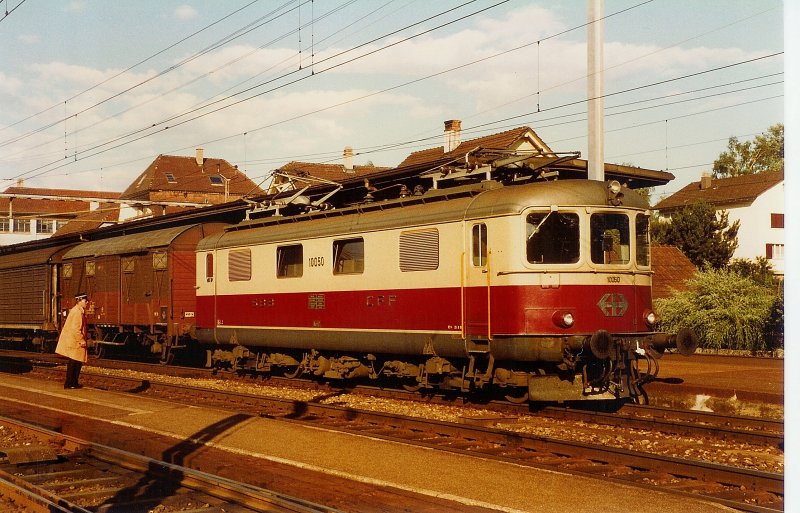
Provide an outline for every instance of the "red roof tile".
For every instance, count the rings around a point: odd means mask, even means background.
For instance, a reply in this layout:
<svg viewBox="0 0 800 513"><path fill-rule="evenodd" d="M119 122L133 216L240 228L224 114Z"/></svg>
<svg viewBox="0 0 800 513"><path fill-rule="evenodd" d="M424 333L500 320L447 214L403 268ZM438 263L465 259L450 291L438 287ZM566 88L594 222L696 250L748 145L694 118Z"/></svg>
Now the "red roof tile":
<svg viewBox="0 0 800 513"><path fill-rule="evenodd" d="M729 205L744 203L749 204L762 194L784 180L784 171L771 171L714 180L710 180L710 186L706 188L701 188L702 181L692 182L679 191L656 204L653 208L665 212L674 210L703 201L715 206L722 207Z"/></svg>
<svg viewBox="0 0 800 513"><path fill-rule="evenodd" d="M443 146L422 150L411 154L399 164L398 168L423 164L445 158L451 158L456 159L464 156L475 148L507 150L528 135L546 152L552 151L535 133L530 127L523 126L514 129L461 142L455 149L445 154Z"/></svg>
<svg viewBox="0 0 800 513"><path fill-rule="evenodd" d="M179 192L221 194L224 192L224 182L217 184L212 183L212 177L221 176L229 180L228 193L234 197L238 197L250 194L258 194L264 192L245 175L225 160L212 158L204 158L202 166L198 165L195 157L159 155L148 167L121 195L121 199L148 199L150 193L166 191Z"/></svg>
<svg viewBox="0 0 800 513"><path fill-rule="evenodd" d="M55 232L54 236L59 236L74 233L79 233L98 228L107 223L116 223L119 218L120 206L116 204L102 204L100 207L92 211L86 212L79 215L69 221Z"/></svg>
<svg viewBox="0 0 800 513"><path fill-rule="evenodd" d="M351 178L363 176L367 176L374 173L390 169L386 167L366 166L354 165L352 173L346 172L343 165L339 164L308 163L302 162L292 161L279 168L280 172L297 176L310 176L336 182Z"/></svg>
<svg viewBox="0 0 800 513"><path fill-rule="evenodd" d="M651 246L653 276L652 281L652 299L660 299L672 296L675 291L684 291L688 289L686 282L697 272L697 268L680 249L674 246Z"/></svg>

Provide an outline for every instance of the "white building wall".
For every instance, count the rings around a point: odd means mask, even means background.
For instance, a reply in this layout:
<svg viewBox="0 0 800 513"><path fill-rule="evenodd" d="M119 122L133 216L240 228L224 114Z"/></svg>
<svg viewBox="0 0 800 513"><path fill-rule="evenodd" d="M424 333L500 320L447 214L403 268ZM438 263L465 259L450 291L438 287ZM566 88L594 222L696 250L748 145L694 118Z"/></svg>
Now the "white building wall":
<svg viewBox="0 0 800 513"><path fill-rule="evenodd" d="M766 244L784 245L785 236L783 228L771 228L771 214L784 214L784 183L780 182L757 198L751 205L726 209L729 216L729 225L740 220L740 226L738 234L738 247L734 253L733 258L750 259L754 260L757 256L766 257ZM773 259L768 260L777 274L784 274L785 265L783 255L773 250Z"/></svg>

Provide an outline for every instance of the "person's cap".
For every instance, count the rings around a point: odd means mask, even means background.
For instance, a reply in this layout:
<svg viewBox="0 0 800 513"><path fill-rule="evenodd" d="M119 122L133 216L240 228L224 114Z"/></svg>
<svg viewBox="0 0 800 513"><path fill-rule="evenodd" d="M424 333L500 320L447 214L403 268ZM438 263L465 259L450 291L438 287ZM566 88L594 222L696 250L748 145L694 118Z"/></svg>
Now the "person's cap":
<svg viewBox="0 0 800 513"><path fill-rule="evenodd" d="M85 293L79 293L74 296L76 300L88 299L88 295Z"/></svg>

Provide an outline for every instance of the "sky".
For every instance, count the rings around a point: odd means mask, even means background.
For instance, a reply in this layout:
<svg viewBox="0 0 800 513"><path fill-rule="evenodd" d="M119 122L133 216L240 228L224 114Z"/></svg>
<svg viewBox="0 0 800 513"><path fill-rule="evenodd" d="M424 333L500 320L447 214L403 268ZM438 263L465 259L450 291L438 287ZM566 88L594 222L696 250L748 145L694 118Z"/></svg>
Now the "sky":
<svg viewBox="0 0 800 513"><path fill-rule="evenodd" d="M159 1L115 2L96 0L0 0L0 189L24 180L25 186L122 191L160 154L192 156L202 146L206 157L224 158L262 185L273 170L290 161L340 163L344 146L352 146L356 164L397 165L411 152L442 145L444 120L462 119L463 140L527 125L555 151L578 151L587 158L586 0L473 0L293 0ZM730 136L749 140L784 121L784 3L772 0L605 0L604 11L605 161L671 172L677 179L653 192L655 201L700 178L726 148Z"/></svg>

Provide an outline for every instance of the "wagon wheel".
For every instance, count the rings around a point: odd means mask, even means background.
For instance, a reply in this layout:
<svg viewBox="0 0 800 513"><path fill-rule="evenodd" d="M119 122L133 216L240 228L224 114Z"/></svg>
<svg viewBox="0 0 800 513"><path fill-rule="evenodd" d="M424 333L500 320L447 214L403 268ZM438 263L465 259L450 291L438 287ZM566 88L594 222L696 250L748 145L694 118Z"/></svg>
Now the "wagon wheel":
<svg viewBox="0 0 800 513"><path fill-rule="evenodd" d="M412 382L410 379L408 383L402 383L402 387L407 391L411 392L415 392L419 391L422 387L422 384L417 381L415 378Z"/></svg>
<svg viewBox="0 0 800 513"><path fill-rule="evenodd" d="M527 402L529 399L529 395L528 390L524 388L520 390L514 389L514 393L504 395L504 398L511 403L520 404Z"/></svg>

